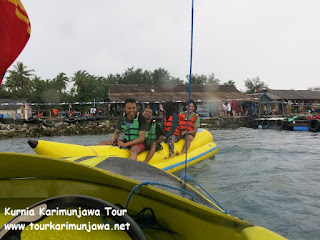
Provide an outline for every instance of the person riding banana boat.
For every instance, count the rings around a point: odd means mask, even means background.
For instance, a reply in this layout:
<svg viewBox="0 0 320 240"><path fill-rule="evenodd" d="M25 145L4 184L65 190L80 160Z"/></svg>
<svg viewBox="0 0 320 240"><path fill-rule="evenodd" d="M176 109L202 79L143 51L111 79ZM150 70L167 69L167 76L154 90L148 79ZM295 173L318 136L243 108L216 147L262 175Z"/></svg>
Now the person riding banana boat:
<svg viewBox="0 0 320 240"><path fill-rule="evenodd" d="M163 133L160 127L153 118L153 112L150 106L147 106L144 111L143 114L145 117L147 121L148 126L148 130L146 133L145 143L146 145L146 149L149 150L148 154L144 162L147 163L150 161L156 151L162 149L161 143L163 138Z"/></svg>
<svg viewBox="0 0 320 240"><path fill-rule="evenodd" d="M153 118L153 113L151 107L147 106L141 116L137 111L136 101L133 99L126 99L124 111L127 113L119 119L117 126L117 128L114 133L111 140L103 141L98 144L101 145L114 145L122 147L130 147L130 159L137 160L137 155L145 150L149 150L148 154L144 162L148 163L153 156L155 152L161 148L160 144L162 141L168 143L169 147L169 157L173 157L175 154L179 155L185 153L185 150L189 148L192 140L195 136L197 131L200 126L200 120L198 116L194 111L196 108L196 103L192 100L190 101L189 110L190 117L188 125L188 137L186 136L187 124L187 112L178 114L176 111L176 105L172 102L166 102L164 107L165 111L165 114L162 120L161 126L159 126ZM174 143L180 140L180 136L186 140L186 148L185 145L180 153L174 153ZM119 134L123 131L125 135L124 140L118 140ZM145 132L143 139L143 132Z"/></svg>
<svg viewBox="0 0 320 240"><path fill-rule="evenodd" d="M180 120L182 117L182 119L179 124L180 124L181 134L181 138L184 138L186 142L186 146L183 147L181 152L177 154L180 154L178 155L185 153L185 151L189 149L191 142L194 138L197 132L200 127L200 118L196 112L197 108L197 107L196 103L192 100L190 100L189 109L189 120L187 124L187 111L180 113ZM188 127L188 135L187 132L187 125Z"/></svg>
<svg viewBox="0 0 320 240"><path fill-rule="evenodd" d="M99 145L115 145L121 147L130 147L130 154L129 158L137 161L137 155L145 150L145 144L144 144L147 127L147 122L145 117L141 114L137 113L137 105L135 99L126 99L125 102L125 108L124 106L125 115L120 118L118 122L117 127L113 135L111 140L108 140L100 142ZM124 140L118 140L119 134L124 131Z"/></svg>
<svg viewBox="0 0 320 240"><path fill-rule="evenodd" d="M175 150L175 146L174 143L179 141L180 139L180 124L179 116L176 110L176 104L173 102L166 102L164 105L164 115L161 124L161 129L163 130L164 134L163 141L167 143L169 146L169 158L174 157L175 153L174 148Z"/></svg>

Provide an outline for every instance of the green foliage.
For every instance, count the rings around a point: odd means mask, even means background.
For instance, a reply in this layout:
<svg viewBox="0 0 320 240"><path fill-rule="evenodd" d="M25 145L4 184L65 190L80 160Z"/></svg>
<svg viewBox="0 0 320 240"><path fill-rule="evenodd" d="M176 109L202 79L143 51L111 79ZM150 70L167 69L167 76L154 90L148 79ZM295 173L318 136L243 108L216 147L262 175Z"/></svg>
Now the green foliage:
<svg viewBox="0 0 320 240"><path fill-rule="evenodd" d="M76 97L77 101L93 101L93 99L97 97L98 87L98 81L96 77L88 74L85 78L83 82L82 81L81 86L80 88L78 84L78 89Z"/></svg>
<svg viewBox="0 0 320 240"><path fill-rule="evenodd" d="M30 98L32 102L45 102L45 99L46 91L51 88L49 80L43 80L39 77L35 76L34 77L32 80L33 84L31 96Z"/></svg>
<svg viewBox="0 0 320 240"><path fill-rule="evenodd" d="M80 94L85 91L86 91L85 86L86 82L89 78L89 76L90 76L88 72L84 70L80 70L76 72L75 71L73 78L72 76L72 80L74 83L75 88L78 94Z"/></svg>
<svg viewBox="0 0 320 240"><path fill-rule="evenodd" d="M192 74L191 81L192 84L203 85L218 85L220 84L220 80L215 78L215 76L213 73L209 75L203 75L205 74L200 75L196 74ZM189 82L189 75L186 76L187 82Z"/></svg>
<svg viewBox="0 0 320 240"><path fill-rule="evenodd" d="M74 82L74 87L71 88L70 95L70 99L72 99L79 102L84 101L93 101L94 98L98 101L102 101L106 99L107 99L108 87L109 83L116 83L117 81L116 82L117 77L111 74L106 78L101 76L97 76L91 75L86 71L80 71L80 70L76 72L72 78L72 82Z"/></svg>
<svg viewBox="0 0 320 240"><path fill-rule="evenodd" d="M3 83L0 87L0 98L10 98L14 97L12 93L8 93L10 92L6 91L5 86Z"/></svg>
<svg viewBox="0 0 320 240"><path fill-rule="evenodd" d="M232 85L230 86L235 86L235 82L232 80L228 80L228 82L226 82L222 85L230 85L228 86Z"/></svg>
<svg viewBox="0 0 320 240"><path fill-rule="evenodd" d="M80 70L74 73L73 76L69 77L61 71L55 78L44 80L33 74L34 70L30 70L21 62L17 62L13 70L8 71L7 77L5 83L0 88L0 98L30 98L32 102L72 102L93 101L94 98L97 101L108 100L108 86L111 84L160 84L169 88L179 84L183 84L189 81L188 74L185 81L175 77L171 76L169 72L165 69L160 67L152 71L131 67L126 69L123 73L111 74L105 76L95 76L90 74L85 70ZM220 80L215 77L214 73L207 75L192 74L192 84L209 85L220 85ZM247 89L247 93L253 93L256 89L260 91L266 89L267 85L258 77L245 80L245 85ZM234 80L230 80L223 85L235 85ZM320 87L315 87L311 90L319 90ZM68 90L68 85L70 89Z"/></svg>
<svg viewBox="0 0 320 240"><path fill-rule="evenodd" d="M320 86L315 86L317 87L311 87L306 90L316 91L320 91Z"/></svg>
<svg viewBox="0 0 320 240"><path fill-rule="evenodd" d="M53 79L52 84L54 89L58 90L61 95L62 91L62 90L66 90L67 85L69 81L69 79L66 75L66 74L62 72L60 73Z"/></svg>
<svg viewBox="0 0 320 240"><path fill-rule="evenodd" d="M164 85L171 84L181 84L184 82L178 78L171 77L169 72L163 68L160 68L156 69L152 72L148 70L143 71L141 68L135 69L132 67L127 69L126 68L125 72L120 75L113 76L114 80L115 83L122 84L153 84L155 85L160 84Z"/></svg>
<svg viewBox="0 0 320 240"><path fill-rule="evenodd" d="M261 81L259 76L258 76L255 78L249 79L248 77L246 81L245 80L246 93L251 94L257 91L259 92L264 90L268 89L267 83L266 85L263 81Z"/></svg>
<svg viewBox="0 0 320 240"><path fill-rule="evenodd" d="M151 74L151 78L152 78L151 84L156 84L154 85L161 84L165 84L172 81L176 83L177 81L178 80L171 77L169 72L163 68L157 68L159 69L155 69Z"/></svg>
<svg viewBox="0 0 320 240"><path fill-rule="evenodd" d="M134 70L134 67L130 67L132 68L128 68L122 75L121 79L119 83L122 84L144 84L150 84L151 82L151 74L148 70L144 71L140 68Z"/></svg>
<svg viewBox="0 0 320 240"><path fill-rule="evenodd" d="M14 66L14 70L9 70L9 75L6 79L5 85L8 90L8 92L12 93L17 97L30 97L31 90L33 83L30 78L34 75L31 73L35 71L33 70L27 70L27 66L26 66L21 62L16 62L18 63Z"/></svg>

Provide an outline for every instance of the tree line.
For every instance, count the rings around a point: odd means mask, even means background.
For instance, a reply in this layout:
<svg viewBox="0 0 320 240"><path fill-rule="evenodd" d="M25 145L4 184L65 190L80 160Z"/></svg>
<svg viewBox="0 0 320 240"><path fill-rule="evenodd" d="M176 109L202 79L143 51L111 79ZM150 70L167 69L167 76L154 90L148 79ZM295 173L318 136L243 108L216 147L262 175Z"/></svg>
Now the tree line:
<svg viewBox="0 0 320 240"><path fill-rule="evenodd" d="M76 71L70 78L64 72L60 72L54 79L43 79L35 74L33 69L29 69L23 62L17 62L13 69L7 72L6 79L0 88L0 98L28 98L33 102L41 103L52 102L83 102L96 100L97 101L104 101L108 99L108 84L168 84L172 85L179 84L187 84L189 80L189 74L185 80L171 76L169 72L163 68L159 68L152 71L132 67L128 68L121 74L110 74L106 77L102 76L96 76L89 73L85 70ZM192 84L207 85L220 85L221 81L213 74L205 75L192 74L191 80ZM261 91L267 89L267 85L258 77L245 80L246 93L252 93L256 90ZM232 79L222 84L225 85L236 85ZM69 85L71 91L66 91Z"/></svg>

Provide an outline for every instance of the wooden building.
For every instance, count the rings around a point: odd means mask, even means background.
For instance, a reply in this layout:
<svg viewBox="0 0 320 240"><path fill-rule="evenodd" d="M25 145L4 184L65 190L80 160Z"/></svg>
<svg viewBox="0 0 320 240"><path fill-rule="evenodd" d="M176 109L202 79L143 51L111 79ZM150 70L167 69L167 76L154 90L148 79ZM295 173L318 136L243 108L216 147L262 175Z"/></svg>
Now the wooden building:
<svg viewBox="0 0 320 240"><path fill-rule="evenodd" d="M188 99L188 85L175 85L171 86L153 85L132 85L116 84L114 85L109 85L109 91L108 95L111 102L124 102L128 98L134 98L138 102L156 102L158 103L166 101L186 102ZM247 99L248 95L244 94L237 90L235 86L229 85L210 86L208 85L192 85L191 90L191 98L195 101L200 102L216 100L219 101L228 101L232 99Z"/></svg>
<svg viewBox="0 0 320 240"><path fill-rule="evenodd" d="M264 91L275 103L271 105L271 109L281 114L304 113L308 110L312 111L320 108L320 91L302 90L279 90L269 89Z"/></svg>
<svg viewBox="0 0 320 240"><path fill-rule="evenodd" d="M128 85L117 84L113 85L109 85L109 89L108 96L110 101L116 109L117 115L122 108L122 105L118 105L124 103L125 99L132 98L141 104L150 104L154 106L155 113L160 107L161 103L168 101L174 101L178 103L178 110L181 111L188 100L188 85L185 84L168 86L158 85ZM192 85L191 90L191 99L198 103L198 109L207 109L207 113L203 113L203 116L211 116L219 111L217 106L222 102L228 102L233 100L242 101L252 101L253 98L237 90L235 86L229 85L209 86L211 85Z"/></svg>

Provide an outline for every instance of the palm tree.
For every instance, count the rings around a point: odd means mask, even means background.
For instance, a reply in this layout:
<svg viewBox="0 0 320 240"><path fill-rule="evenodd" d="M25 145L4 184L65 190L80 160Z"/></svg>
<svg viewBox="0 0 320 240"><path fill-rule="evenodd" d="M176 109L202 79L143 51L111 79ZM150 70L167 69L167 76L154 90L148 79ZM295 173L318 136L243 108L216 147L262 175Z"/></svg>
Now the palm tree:
<svg viewBox="0 0 320 240"><path fill-rule="evenodd" d="M80 70L76 72L75 72L73 77L72 78L72 82L73 80L76 87L76 90L78 93L83 91L84 89L85 83L89 77L90 76L88 72L85 70Z"/></svg>
<svg viewBox="0 0 320 240"><path fill-rule="evenodd" d="M53 80L53 87L58 90L61 95L63 89L64 90L65 90L67 86L68 81L69 83L69 78L67 77L65 73L62 72L58 74Z"/></svg>
<svg viewBox="0 0 320 240"><path fill-rule="evenodd" d="M18 61L16 65L14 65L14 70L9 70L9 76L7 77L6 86L10 92L18 91L29 92L32 86L31 76L32 78L33 74L31 73L35 71L33 69L29 70L27 70L27 66L23 64L24 63Z"/></svg>

